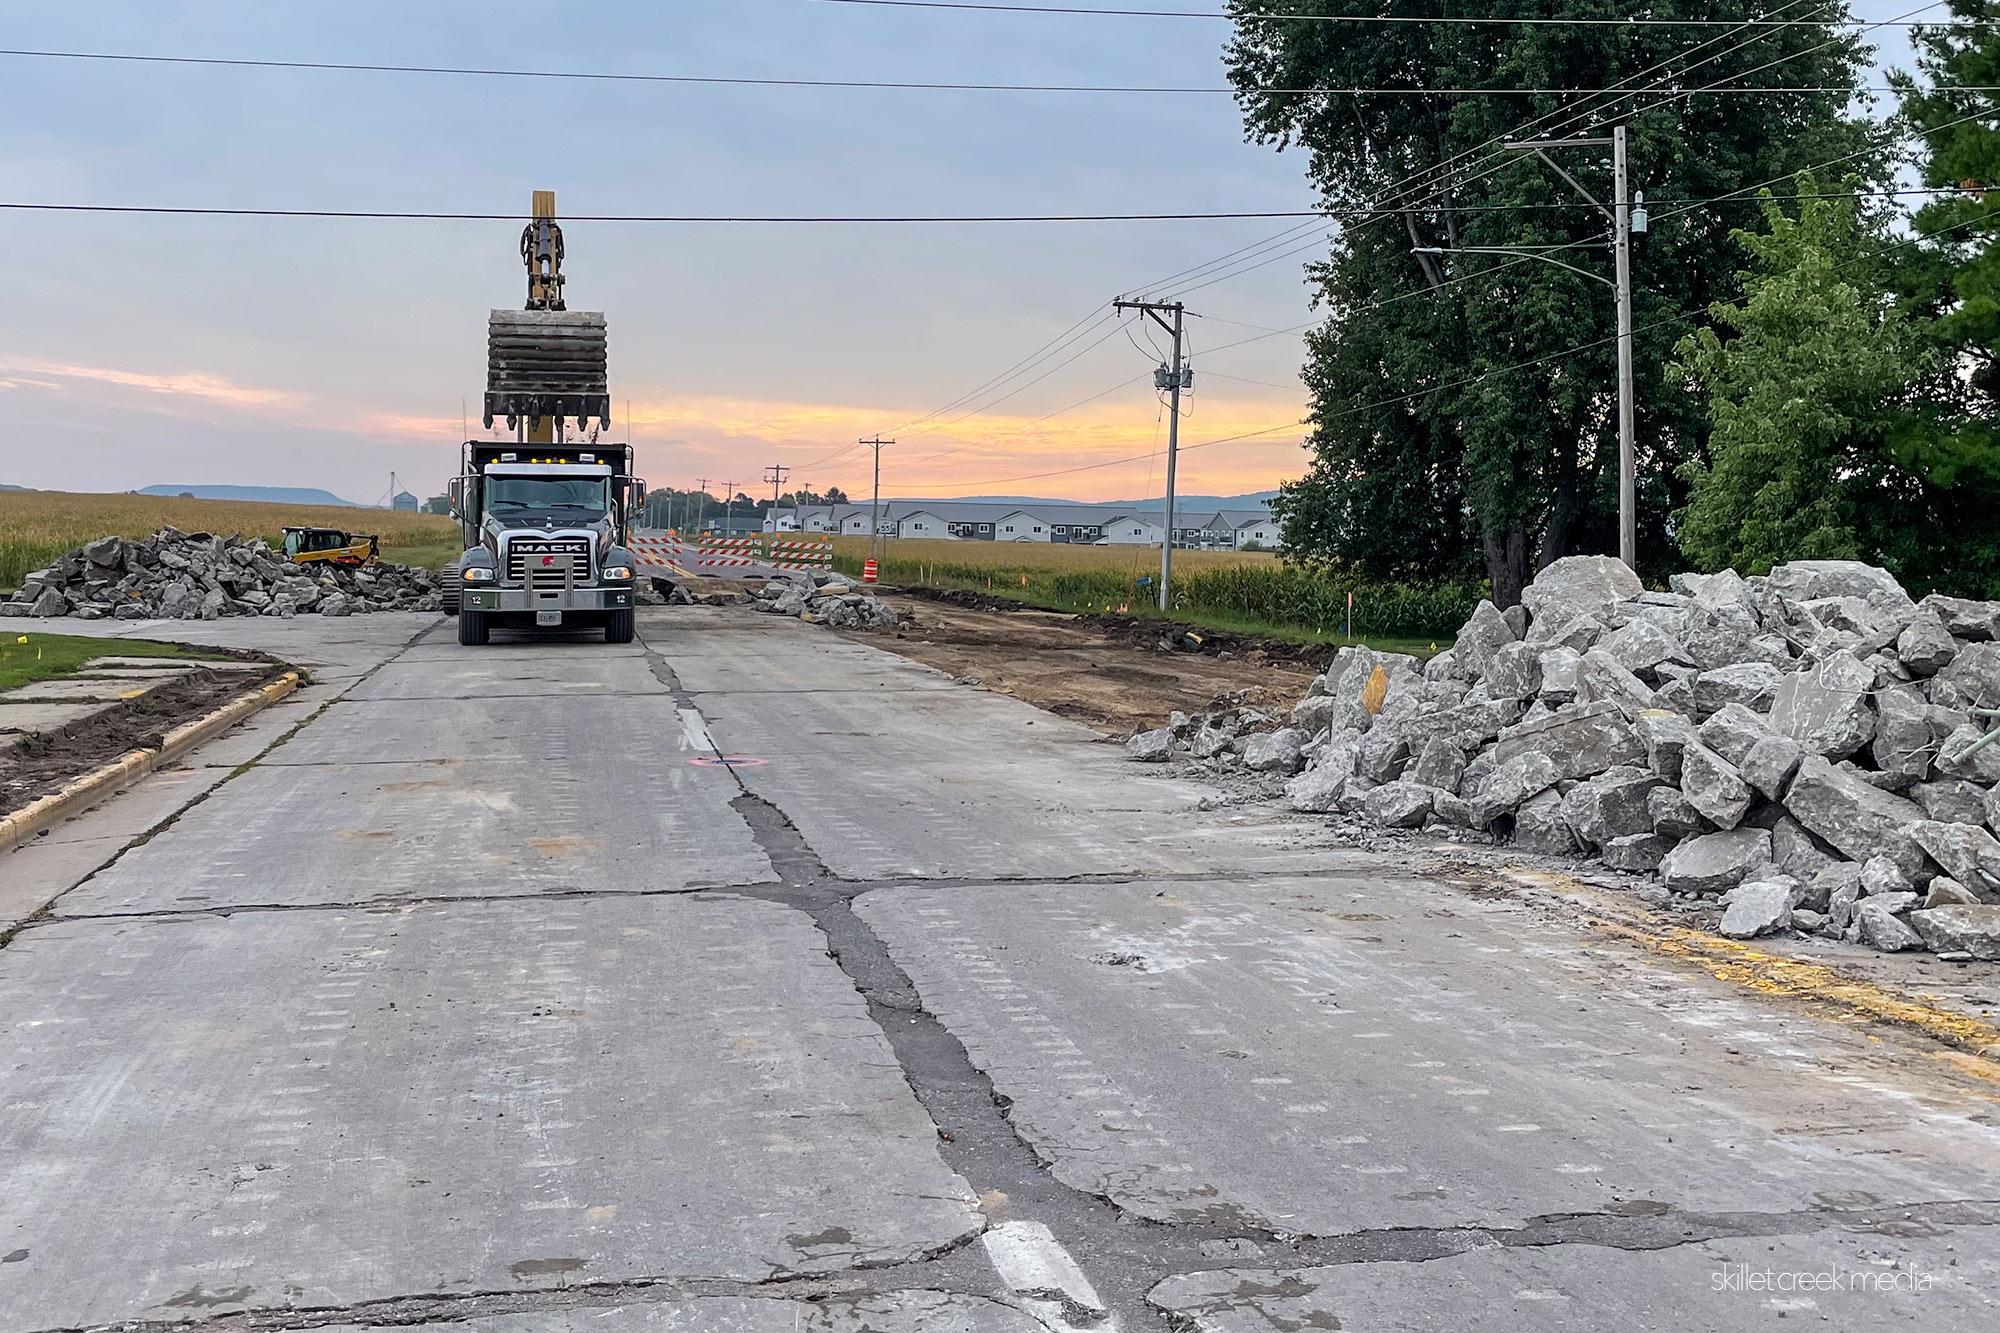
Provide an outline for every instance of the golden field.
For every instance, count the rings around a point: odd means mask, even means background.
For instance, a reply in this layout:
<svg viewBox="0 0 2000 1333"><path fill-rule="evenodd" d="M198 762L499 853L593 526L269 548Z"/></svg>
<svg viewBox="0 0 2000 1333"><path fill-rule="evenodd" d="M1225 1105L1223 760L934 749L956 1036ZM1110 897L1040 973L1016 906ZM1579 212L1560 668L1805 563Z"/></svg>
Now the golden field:
<svg viewBox="0 0 2000 1333"><path fill-rule="evenodd" d="M1124 545L1098 546L1032 542L883 538L878 545L878 563L932 563L989 570L1078 572L1111 571L1157 573L1160 561L1159 547ZM1172 559L1177 572L1248 566L1277 566L1279 557L1268 552L1176 550ZM843 535L834 537L835 556L858 561L868 558L869 538Z"/></svg>
<svg viewBox="0 0 2000 1333"><path fill-rule="evenodd" d="M284 526L320 526L378 534L385 561L436 566L458 552L458 528L448 517L375 509L187 499L119 493L78 493L0 490L0 589L12 589L28 571L42 567L62 553L112 533L139 540L170 524L184 531L262 537L276 544Z"/></svg>

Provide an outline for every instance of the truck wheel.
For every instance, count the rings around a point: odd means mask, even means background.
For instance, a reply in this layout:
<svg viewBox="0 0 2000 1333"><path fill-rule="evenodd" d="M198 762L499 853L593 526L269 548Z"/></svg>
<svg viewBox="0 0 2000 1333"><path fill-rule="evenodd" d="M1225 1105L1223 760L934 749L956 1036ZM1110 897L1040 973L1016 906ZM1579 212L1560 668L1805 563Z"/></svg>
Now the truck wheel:
<svg viewBox="0 0 2000 1333"><path fill-rule="evenodd" d="M607 643L623 644L632 642L635 636L635 611L631 608L609 610L606 614L605 638Z"/></svg>
<svg viewBox="0 0 2000 1333"><path fill-rule="evenodd" d="M440 582L441 590L441 611L448 617L459 616L462 585L459 559L453 559L445 568Z"/></svg>
<svg viewBox="0 0 2000 1333"><path fill-rule="evenodd" d="M460 644L472 646L483 645L489 643L490 633L486 612L481 611L462 609L458 617L458 636Z"/></svg>

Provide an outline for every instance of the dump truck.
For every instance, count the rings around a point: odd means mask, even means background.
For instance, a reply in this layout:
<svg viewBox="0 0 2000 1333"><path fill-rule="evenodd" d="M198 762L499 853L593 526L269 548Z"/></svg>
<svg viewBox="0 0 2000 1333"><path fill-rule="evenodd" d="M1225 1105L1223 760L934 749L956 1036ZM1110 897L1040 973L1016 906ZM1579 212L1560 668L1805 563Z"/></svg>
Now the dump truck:
<svg viewBox="0 0 2000 1333"><path fill-rule="evenodd" d="M460 522L464 553L447 569L445 611L457 615L460 644L486 644L494 627L571 631L603 626L607 642L629 643L634 635L634 560L627 544L631 517L643 502L646 484L634 475L632 446L599 439L611 430L604 314L568 311L564 300L563 244L552 192L538 191L520 245L528 276L528 299L522 310L491 310L488 323L488 379L482 420L489 429L503 421L512 441L475 440L464 443L459 476L450 483L451 512Z"/></svg>

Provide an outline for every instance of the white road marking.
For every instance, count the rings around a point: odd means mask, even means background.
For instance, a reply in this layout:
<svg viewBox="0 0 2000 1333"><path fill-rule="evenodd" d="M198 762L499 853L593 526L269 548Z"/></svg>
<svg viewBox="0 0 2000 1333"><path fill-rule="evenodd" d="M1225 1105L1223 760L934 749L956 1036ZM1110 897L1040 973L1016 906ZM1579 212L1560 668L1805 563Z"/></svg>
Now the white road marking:
<svg viewBox="0 0 2000 1333"><path fill-rule="evenodd" d="M1115 1332L1116 1326L1085 1274L1044 1223L1033 1221L1011 1221L988 1229L981 1238L993 1266L1007 1287L1023 1300L1024 1306L1045 1326L1059 1333L1087 1329ZM1081 1311L1088 1317L1082 1322L1073 1322L1070 1311Z"/></svg>

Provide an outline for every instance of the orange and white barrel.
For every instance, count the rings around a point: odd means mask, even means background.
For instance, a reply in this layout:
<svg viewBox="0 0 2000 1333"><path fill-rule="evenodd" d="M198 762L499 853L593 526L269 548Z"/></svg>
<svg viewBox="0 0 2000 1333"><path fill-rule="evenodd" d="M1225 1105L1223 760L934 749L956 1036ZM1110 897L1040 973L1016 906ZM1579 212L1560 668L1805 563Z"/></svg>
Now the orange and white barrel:
<svg viewBox="0 0 2000 1333"><path fill-rule="evenodd" d="M861 581L865 584L875 584L878 580L878 567L876 559L870 558L865 561Z"/></svg>

